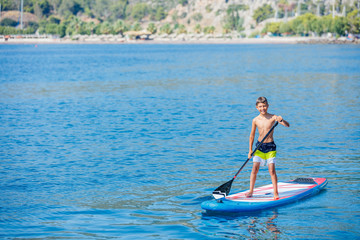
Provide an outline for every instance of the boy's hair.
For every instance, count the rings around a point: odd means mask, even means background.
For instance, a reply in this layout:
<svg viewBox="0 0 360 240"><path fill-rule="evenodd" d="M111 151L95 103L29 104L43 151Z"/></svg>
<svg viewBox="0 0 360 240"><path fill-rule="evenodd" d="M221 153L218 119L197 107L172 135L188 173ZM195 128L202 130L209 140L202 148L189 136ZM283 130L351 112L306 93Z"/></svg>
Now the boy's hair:
<svg viewBox="0 0 360 240"><path fill-rule="evenodd" d="M266 97L259 97L256 101L256 106L260 103L264 103L268 105L268 101L267 101Z"/></svg>

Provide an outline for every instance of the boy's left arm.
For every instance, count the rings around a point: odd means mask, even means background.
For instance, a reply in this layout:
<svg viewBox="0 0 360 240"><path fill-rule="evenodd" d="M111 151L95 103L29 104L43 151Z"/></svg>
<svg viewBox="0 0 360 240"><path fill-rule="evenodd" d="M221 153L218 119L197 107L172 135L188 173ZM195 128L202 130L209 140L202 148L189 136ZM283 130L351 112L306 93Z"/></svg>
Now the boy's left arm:
<svg viewBox="0 0 360 240"><path fill-rule="evenodd" d="M291 125L289 123L280 116L276 116L276 120L282 125L286 127L289 127Z"/></svg>

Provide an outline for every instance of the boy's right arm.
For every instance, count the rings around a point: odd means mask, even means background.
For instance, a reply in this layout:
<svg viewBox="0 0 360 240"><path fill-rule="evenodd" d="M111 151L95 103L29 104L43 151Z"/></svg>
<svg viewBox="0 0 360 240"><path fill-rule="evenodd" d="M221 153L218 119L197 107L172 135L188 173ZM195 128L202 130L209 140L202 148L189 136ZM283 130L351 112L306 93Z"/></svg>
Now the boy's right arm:
<svg viewBox="0 0 360 240"><path fill-rule="evenodd" d="M254 141L256 129L255 117L252 122L252 126L250 135L249 140L249 150L248 157L249 159L253 156L251 156L253 143Z"/></svg>

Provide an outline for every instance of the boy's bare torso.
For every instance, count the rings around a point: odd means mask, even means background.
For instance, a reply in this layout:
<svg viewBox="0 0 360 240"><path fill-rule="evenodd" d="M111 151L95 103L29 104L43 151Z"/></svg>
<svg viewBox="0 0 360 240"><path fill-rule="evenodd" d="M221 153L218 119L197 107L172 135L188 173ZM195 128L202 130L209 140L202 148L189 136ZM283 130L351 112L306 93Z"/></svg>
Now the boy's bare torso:
<svg viewBox="0 0 360 240"><path fill-rule="evenodd" d="M259 135L258 137L258 141L261 141L269 131L274 124L276 120L276 115L267 113L265 116L261 114L254 119L256 127L258 128ZM274 140L273 136L273 132L270 133L270 134L264 142L265 143L273 142Z"/></svg>

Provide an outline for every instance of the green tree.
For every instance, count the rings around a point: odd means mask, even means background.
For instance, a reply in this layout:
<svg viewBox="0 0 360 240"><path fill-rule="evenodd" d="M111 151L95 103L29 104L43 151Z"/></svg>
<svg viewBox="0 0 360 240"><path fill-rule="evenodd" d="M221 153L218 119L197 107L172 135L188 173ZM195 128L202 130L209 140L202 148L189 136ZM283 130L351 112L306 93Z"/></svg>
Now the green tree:
<svg viewBox="0 0 360 240"><path fill-rule="evenodd" d="M4 11L8 11L12 10L17 9L16 1L12 0L1 0L1 10Z"/></svg>
<svg viewBox="0 0 360 240"><path fill-rule="evenodd" d="M313 22L316 21L317 21L317 17L313 14L311 13L309 13L302 15L296 18L299 19L304 27L304 32L307 33L308 33L313 30L311 27Z"/></svg>
<svg viewBox="0 0 360 240"><path fill-rule="evenodd" d="M62 20L54 16L50 16L48 19L48 21L49 23L60 24L61 21Z"/></svg>
<svg viewBox="0 0 360 240"><path fill-rule="evenodd" d="M25 34L33 34L37 31L35 29L31 27L28 27L26 28L22 31L24 35Z"/></svg>
<svg viewBox="0 0 360 240"><path fill-rule="evenodd" d="M133 7L131 11L131 17L135 20L139 21L143 19L144 17L148 15L149 11L149 8L147 4L145 3L136 3Z"/></svg>
<svg viewBox="0 0 360 240"><path fill-rule="evenodd" d="M249 9L249 6L242 4L232 4L231 6L230 4L227 10L227 13L237 11L245 11Z"/></svg>
<svg viewBox="0 0 360 240"><path fill-rule="evenodd" d="M238 5L231 5L226 11L227 13L223 21L224 22L223 27L224 31L227 33L232 31L235 30L239 32L243 31L244 29L243 25L244 21L244 19L239 17L239 15L238 11L239 11Z"/></svg>
<svg viewBox="0 0 360 240"><path fill-rule="evenodd" d="M211 4L208 4L205 8L207 13L209 13L214 9L211 8Z"/></svg>
<svg viewBox="0 0 360 240"><path fill-rule="evenodd" d="M62 23L58 25L58 31L59 37L63 38L64 37L66 36L66 28L65 24Z"/></svg>
<svg viewBox="0 0 360 240"><path fill-rule="evenodd" d="M17 29L13 27L5 26L0 26L0 34L5 35L15 34L19 34L20 33L20 29Z"/></svg>
<svg viewBox="0 0 360 240"><path fill-rule="evenodd" d="M260 34L259 31L255 30L257 31L252 32L249 36L249 38L258 38Z"/></svg>
<svg viewBox="0 0 360 240"><path fill-rule="evenodd" d="M78 33L82 35L90 35L94 33L95 27L95 23L91 22L83 22L80 24L80 28Z"/></svg>
<svg viewBox="0 0 360 240"><path fill-rule="evenodd" d="M48 23L50 24L46 24L45 31L46 35L47 34L55 35L58 34L58 25L53 23Z"/></svg>
<svg viewBox="0 0 360 240"><path fill-rule="evenodd" d="M103 21L105 22L101 23L100 30L101 34L111 34L113 33L113 29L111 23L107 21Z"/></svg>
<svg viewBox="0 0 360 240"><path fill-rule="evenodd" d="M291 32L301 35L306 34L308 34L312 32L316 33L320 35L327 32L333 32L335 31L334 26L334 21L331 16L318 17L311 13L307 13L296 18L289 22L290 28L291 28ZM345 25L342 26L346 29Z"/></svg>
<svg viewBox="0 0 360 240"><path fill-rule="evenodd" d="M45 34L46 32L46 25L49 23L45 20L41 20L39 23L39 27L38 30L40 34Z"/></svg>
<svg viewBox="0 0 360 240"><path fill-rule="evenodd" d="M215 31L215 27L213 26L206 26L203 31L205 34L213 34Z"/></svg>
<svg viewBox="0 0 360 240"><path fill-rule="evenodd" d="M135 31L141 31L142 29L142 28L139 22L135 22L133 26L132 25L132 30Z"/></svg>
<svg viewBox="0 0 360 240"><path fill-rule="evenodd" d="M155 34L157 31L157 29L154 23L149 23L148 28L147 26L147 31L152 32L150 33Z"/></svg>
<svg viewBox="0 0 360 240"><path fill-rule="evenodd" d="M51 7L50 2L49 4L48 0L41 0L36 3L38 3L42 13L42 15L48 16L50 15Z"/></svg>
<svg viewBox="0 0 360 240"><path fill-rule="evenodd" d="M57 22L54 22L53 18L49 18L52 19L47 21L42 19L38 25L38 28L34 27L34 29L38 29L39 33L41 34L45 34L60 35L58 36L63 37L65 36L66 26L63 24L57 24ZM61 28L64 27L64 29ZM35 24L34 26L36 26Z"/></svg>
<svg viewBox="0 0 360 240"><path fill-rule="evenodd" d="M24 2L24 11L27 12L33 13L37 16L41 18L43 17L41 16L47 16L47 17L51 15L52 7L52 6L48 0L30 0L26 1L26 0Z"/></svg>
<svg viewBox="0 0 360 240"><path fill-rule="evenodd" d="M126 30L127 32L127 28L125 23L123 22L125 21L123 21L119 19L120 20L117 20L114 24L113 29L115 34L123 34Z"/></svg>
<svg viewBox="0 0 360 240"><path fill-rule="evenodd" d="M160 29L161 34L162 33L171 34L173 31L169 23L164 24Z"/></svg>
<svg viewBox="0 0 360 240"><path fill-rule="evenodd" d="M79 30L81 26L81 22L79 18L75 17L71 17L69 21L66 22L67 27L66 30L66 35L68 36L72 36L78 34L79 34Z"/></svg>
<svg viewBox="0 0 360 240"><path fill-rule="evenodd" d="M164 7L160 6L158 6L155 11L155 15L153 17L154 20L159 21L160 21L166 18L167 14L165 11Z"/></svg>
<svg viewBox="0 0 360 240"><path fill-rule="evenodd" d="M94 33L97 35L101 35L102 34L101 31L101 24L97 24L94 29Z"/></svg>
<svg viewBox="0 0 360 240"><path fill-rule="evenodd" d="M39 28L39 24L36 22L31 22L33 21L29 22L28 21L27 28L31 28L35 31Z"/></svg>
<svg viewBox="0 0 360 240"><path fill-rule="evenodd" d="M291 27L289 23L285 22L283 22L280 24L279 31L281 34L287 33L289 33L287 34L292 33Z"/></svg>
<svg viewBox="0 0 360 240"><path fill-rule="evenodd" d="M78 12L82 12L84 11L81 5L77 1L71 0L63 0L60 5L58 10L60 15L67 17L74 16L76 16Z"/></svg>
<svg viewBox="0 0 360 240"><path fill-rule="evenodd" d="M311 21L310 26L311 31L315 32L316 34L320 36L324 33L321 23L320 18L316 18Z"/></svg>
<svg viewBox="0 0 360 240"><path fill-rule="evenodd" d="M192 16L192 20L193 18L196 22L200 22L203 18L202 14L200 13L196 13Z"/></svg>
<svg viewBox="0 0 360 240"><path fill-rule="evenodd" d="M194 32L199 34L200 32L201 34L202 29L200 24L197 24L194 28Z"/></svg>
<svg viewBox="0 0 360 240"><path fill-rule="evenodd" d="M51 8L55 14L58 14L58 9L60 5L61 1L62 0L49 0L49 2L51 6Z"/></svg>
<svg viewBox="0 0 360 240"><path fill-rule="evenodd" d="M253 19L256 20L257 23L259 23L265 20L266 19L270 18L274 15L273 10L273 8L268 4L264 4L263 6L255 10L253 15Z"/></svg>
<svg viewBox="0 0 360 240"><path fill-rule="evenodd" d="M300 35L304 34L304 31L305 29L303 25L302 19L298 18L296 18L289 23L291 27L292 31L293 32Z"/></svg>
<svg viewBox="0 0 360 240"><path fill-rule="evenodd" d="M179 0L179 3L183 6L187 5L188 4L188 0Z"/></svg>
<svg viewBox="0 0 360 240"><path fill-rule="evenodd" d="M336 16L333 23L333 28L335 33L339 36L344 36L346 32L350 29L347 19L344 17L340 17Z"/></svg>
<svg viewBox="0 0 360 240"><path fill-rule="evenodd" d="M111 14L112 19L116 20L117 19L125 19L126 17L126 11L128 4L128 0L118 0L120 1L116 1L110 6Z"/></svg>
<svg viewBox="0 0 360 240"><path fill-rule="evenodd" d="M329 15L327 16L321 17L319 21L319 24L322 30L322 32L326 33L331 32L333 32L333 20L331 15Z"/></svg>
<svg viewBox="0 0 360 240"><path fill-rule="evenodd" d="M94 0L94 2L92 6L92 10L96 18L104 20L104 19L108 19L111 15L111 13L110 8L111 10L110 2L107 0Z"/></svg>
<svg viewBox="0 0 360 240"><path fill-rule="evenodd" d="M33 11L34 9L34 14L39 18L43 18L42 10L41 9L38 3L37 2L34 6L34 7Z"/></svg>
<svg viewBox="0 0 360 240"><path fill-rule="evenodd" d="M280 33L280 29L281 23L279 22L274 22L270 23L267 23L265 27L265 31L263 32L270 32L275 35L279 35Z"/></svg>
<svg viewBox="0 0 360 240"><path fill-rule="evenodd" d="M0 23L1 27L2 26L14 27L17 26L18 22L13 20L9 18L4 18Z"/></svg>
<svg viewBox="0 0 360 240"><path fill-rule="evenodd" d="M223 33L226 34L231 32L232 30L230 26L225 24L223 27Z"/></svg>
<svg viewBox="0 0 360 240"><path fill-rule="evenodd" d="M180 24L177 30L177 33L180 34L186 34L187 32L185 25L181 24L181 26Z"/></svg>
<svg viewBox="0 0 360 240"><path fill-rule="evenodd" d="M352 33L356 34L360 33L360 10L354 10L348 14L347 17L348 22L349 26L349 31Z"/></svg>

